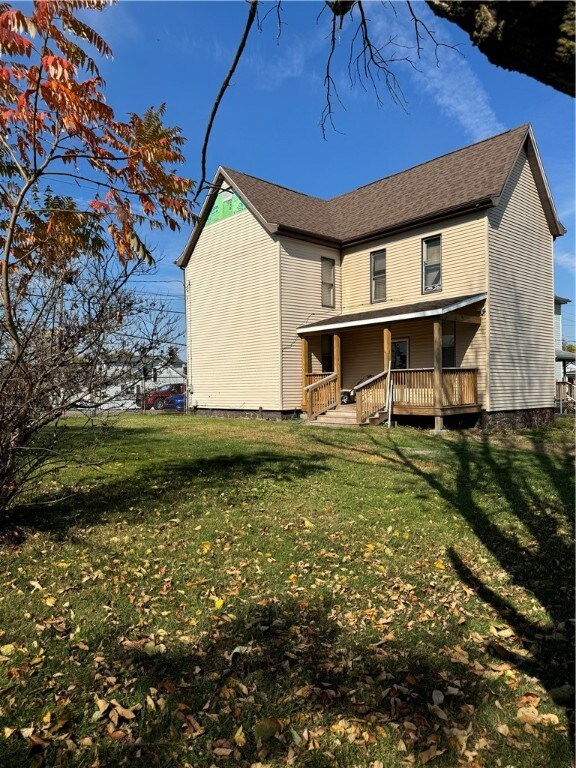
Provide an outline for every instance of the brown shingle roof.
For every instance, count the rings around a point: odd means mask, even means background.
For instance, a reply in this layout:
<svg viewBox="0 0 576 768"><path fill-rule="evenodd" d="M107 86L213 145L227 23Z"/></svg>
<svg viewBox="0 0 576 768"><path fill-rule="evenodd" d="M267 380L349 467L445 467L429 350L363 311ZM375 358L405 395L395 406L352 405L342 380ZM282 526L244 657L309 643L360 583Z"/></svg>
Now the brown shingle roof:
<svg viewBox="0 0 576 768"><path fill-rule="evenodd" d="M443 156L367 185L329 201L335 221L341 222L343 239L353 239L381 229L396 227L411 221L423 219L443 211L462 207L500 194L528 132L528 125L516 129Z"/></svg>
<svg viewBox="0 0 576 768"><path fill-rule="evenodd" d="M531 134L529 124L517 128L447 154L328 200L310 196L228 168L219 170L220 178L225 177L237 190L248 205L270 231L298 233L342 246L357 240L405 228L424 222L496 204L520 151ZM544 177L538 165L537 154L530 139L527 144L528 154L543 201L552 234L563 234L564 230L557 218ZM185 266L204 223L201 217L178 264Z"/></svg>
<svg viewBox="0 0 576 768"><path fill-rule="evenodd" d="M336 225L331 221L328 208L329 202L320 198L310 196L228 168L223 169L241 196L248 200L269 224L280 224L285 227L304 231L316 234L321 237L340 239Z"/></svg>
<svg viewBox="0 0 576 768"><path fill-rule="evenodd" d="M518 128L437 158L328 200L308 196L230 169L224 169L231 180L268 222L341 241L345 241L395 227L499 195L528 132L528 125Z"/></svg>

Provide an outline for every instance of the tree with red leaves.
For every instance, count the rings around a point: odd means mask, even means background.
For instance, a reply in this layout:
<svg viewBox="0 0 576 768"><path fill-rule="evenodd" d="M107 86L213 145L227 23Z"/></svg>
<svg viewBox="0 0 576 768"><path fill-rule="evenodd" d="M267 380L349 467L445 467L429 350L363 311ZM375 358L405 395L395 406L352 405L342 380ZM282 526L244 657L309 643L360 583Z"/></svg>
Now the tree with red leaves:
<svg viewBox="0 0 576 768"><path fill-rule="evenodd" d="M100 12L108 4L102 0L35 0L30 15L0 2L0 510L8 504L55 451L52 439L38 451L39 436L92 387L99 362L121 350L123 359L134 359L127 340L126 323L144 315L143 307L128 293L128 279L153 261L144 238L144 230L175 229L192 218L192 182L173 169L184 161L181 150L184 140L179 129L164 124L165 106L148 109L143 115L131 114L122 122L106 102L96 57L110 57L111 50L99 34L84 22L86 8ZM88 201L82 205L68 194L59 194L62 183L89 190ZM142 355L151 352L145 337L135 340ZM154 322L153 341L158 344L158 327Z"/></svg>

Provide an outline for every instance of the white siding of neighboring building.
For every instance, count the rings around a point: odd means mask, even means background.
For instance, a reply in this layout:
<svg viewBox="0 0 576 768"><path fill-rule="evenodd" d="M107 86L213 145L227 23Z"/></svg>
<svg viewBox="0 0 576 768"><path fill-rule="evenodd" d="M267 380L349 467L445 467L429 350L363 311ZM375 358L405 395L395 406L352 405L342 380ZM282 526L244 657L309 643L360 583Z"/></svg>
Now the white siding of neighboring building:
<svg viewBox="0 0 576 768"><path fill-rule="evenodd" d="M281 316L282 338L282 401L284 410L300 408L302 395L301 367L301 342L295 331L298 327L325 318L340 314L341 304L340 255L338 250L283 236L280 240L281 254ZM335 307L323 307L321 299L321 257L335 259ZM320 337L310 339L310 372L321 372Z"/></svg>
<svg viewBox="0 0 576 768"><path fill-rule="evenodd" d="M554 400L554 316L552 239L526 155L522 152L511 175L498 206L489 212L489 296L488 307L489 329L489 369L488 410L493 411L552 407Z"/></svg>
<svg viewBox="0 0 576 768"><path fill-rule="evenodd" d="M279 245L264 229L248 209L206 226L201 233L185 272L188 352L188 381L193 390L192 396L200 408L280 410L281 406L281 372L279 292Z"/></svg>
<svg viewBox="0 0 576 768"><path fill-rule="evenodd" d="M391 307L439 298L446 298L484 292L487 285L486 265L487 249L486 215L484 211L429 225L364 245L344 250L342 261L342 313L353 313L374 309ZM442 291L422 294L422 240L435 235L442 235ZM371 303L371 276L370 253L386 248L386 302Z"/></svg>

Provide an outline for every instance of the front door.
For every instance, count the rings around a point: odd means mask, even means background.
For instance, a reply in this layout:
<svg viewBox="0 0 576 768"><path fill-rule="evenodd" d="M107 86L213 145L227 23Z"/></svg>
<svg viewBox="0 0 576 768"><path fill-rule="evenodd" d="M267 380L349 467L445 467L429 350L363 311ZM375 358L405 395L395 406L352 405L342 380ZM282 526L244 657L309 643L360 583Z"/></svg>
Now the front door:
<svg viewBox="0 0 576 768"><path fill-rule="evenodd" d="M407 369L409 366L409 339L398 339L392 341L391 352L392 357L391 364L392 369Z"/></svg>

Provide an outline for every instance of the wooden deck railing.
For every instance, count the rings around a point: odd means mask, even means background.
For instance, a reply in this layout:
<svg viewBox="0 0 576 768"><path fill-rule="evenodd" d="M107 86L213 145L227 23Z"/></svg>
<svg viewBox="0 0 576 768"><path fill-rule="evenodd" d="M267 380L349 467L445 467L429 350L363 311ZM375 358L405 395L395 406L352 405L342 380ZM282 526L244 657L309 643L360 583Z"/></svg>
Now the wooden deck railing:
<svg viewBox="0 0 576 768"><path fill-rule="evenodd" d="M574 413L576 409L576 388L573 383L565 380L565 381L556 381L556 406L561 414L566 413Z"/></svg>
<svg viewBox="0 0 576 768"><path fill-rule="evenodd" d="M434 404L434 373L433 369L397 369L392 371L392 379L394 386L394 404L405 406L406 405L425 407L432 407Z"/></svg>
<svg viewBox="0 0 576 768"><path fill-rule="evenodd" d="M302 410L307 412L307 404L306 387L310 385L320 381L324 378L332 374L334 372L323 372L319 373L306 373L304 378L304 382L302 390Z"/></svg>
<svg viewBox="0 0 576 768"><path fill-rule="evenodd" d="M405 406L426 407L434 407L434 369L397 369L392 371L392 379L394 386L394 404ZM465 369L447 368L442 371L443 390L442 397L442 406L450 406L470 405L478 403L477 376L477 369Z"/></svg>
<svg viewBox="0 0 576 768"><path fill-rule="evenodd" d="M340 393L337 389L337 383L338 377L336 373L327 375L323 374L321 379L305 387L306 402L308 419L312 420L332 408L336 407L340 402Z"/></svg>
<svg viewBox="0 0 576 768"><path fill-rule="evenodd" d="M556 398L559 399L569 399L567 398L575 399L576 394L576 390L574 384L568 381L556 381Z"/></svg>
<svg viewBox="0 0 576 768"><path fill-rule="evenodd" d="M477 376L477 369L453 369L443 369L443 406L449 406L470 405L478 403Z"/></svg>
<svg viewBox="0 0 576 768"><path fill-rule="evenodd" d="M356 403L356 420L357 424L363 424L372 416L377 413L386 409L388 396L388 372L385 371L363 382L355 387Z"/></svg>

